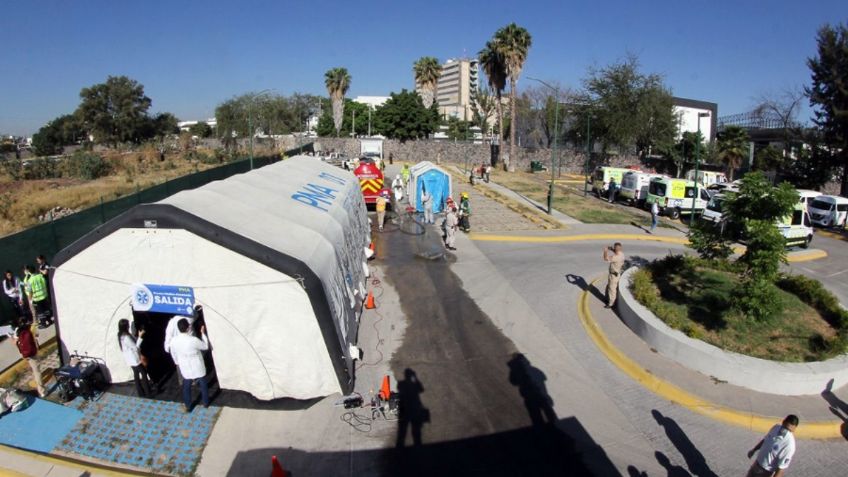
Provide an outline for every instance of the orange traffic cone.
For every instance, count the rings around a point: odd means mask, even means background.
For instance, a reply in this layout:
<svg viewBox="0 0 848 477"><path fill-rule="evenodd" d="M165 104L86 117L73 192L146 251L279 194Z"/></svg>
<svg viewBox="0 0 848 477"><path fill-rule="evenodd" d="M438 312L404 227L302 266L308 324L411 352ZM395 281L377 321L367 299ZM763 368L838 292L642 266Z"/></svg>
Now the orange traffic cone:
<svg viewBox="0 0 848 477"><path fill-rule="evenodd" d="M271 477L286 477L287 475L276 456L272 456L272 472Z"/></svg>
<svg viewBox="0 0 848 477"><path fill-rule="evenodd" d="M391 394L390 385L390 379L388 375L385 375L382 384L381 388L379 392L379 396L382 400L387 401L389 400Z"/></svg>
<svg viewBox="0 0 848 477"><path fill-rule="evenodd" d="M372 309L376 308L375 301L373 294L371 291L369 291L366 300L366 309Z"/></svg>
<svg viewBox="0 0 848 477"><path fill-rule="evenodd" d="M373 242L372 241L369 245L370 250L375 251L375 246Z"/></svg>

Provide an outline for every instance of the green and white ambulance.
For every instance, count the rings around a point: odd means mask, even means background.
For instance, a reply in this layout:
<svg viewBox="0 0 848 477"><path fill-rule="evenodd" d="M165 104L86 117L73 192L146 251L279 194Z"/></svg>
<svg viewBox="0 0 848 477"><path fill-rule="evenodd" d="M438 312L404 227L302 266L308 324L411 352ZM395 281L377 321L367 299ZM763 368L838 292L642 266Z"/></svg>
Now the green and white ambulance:
<svg viewBox="0 0 848 477"><path fill-rule="evenodd" d="M592 177L592 190L599 196L607 196L609 184L611 179L614 179L618 189L620 188L623 180L623 175L627 172L629 172L633 169L602 166L598 166L594 171Z"/></svg>
<svg viewBox="0 0 848 477"><path fill-rule="evenodd" d="M676 220L683 214L688 214L692 212L694 196L694 213L701 213L706 207L711 197L705 188L701 185L685 179L669 178L654 178L649 182L648 193L645 203L646 208L656 202L660 209L660 213Z"/></svg>

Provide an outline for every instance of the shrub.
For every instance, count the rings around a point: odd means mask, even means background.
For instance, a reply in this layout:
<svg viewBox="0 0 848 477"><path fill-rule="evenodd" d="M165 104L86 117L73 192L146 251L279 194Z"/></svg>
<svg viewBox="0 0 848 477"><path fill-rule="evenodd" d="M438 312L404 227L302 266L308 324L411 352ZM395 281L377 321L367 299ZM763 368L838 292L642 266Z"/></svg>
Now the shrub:
<svg viewBox="0 0 848 477"><path fill-rule="evenodd" d="M756 320L762 322L768 322L773 316L777 315L782 307L782 303L777 289L773 282L754 276L756 277L745 277L736 291L734 302L734 307L743 314Z"/></svg>
<svg viewBox="0 0 848 477"><path fill-rule="evenodd" d="M733 252L728 238L723 232L722 228L713 224L702 221L698 221L691 229L689 237L689 247L697 251L701 258L709 260L720 259L726 260Z"/></svg>
<svg viewBox="0 0 848 477"><path fill-rule="evenodd" d="M37 158L24 162L23 173L23 179L29 180L50 179L62 177L58 164L58 160L50 158Z"/></svg>
<svg viewBox="0 0 848 477"><path fill-rule="evenodd" d="M837 298L832 293L825 289L819 281L800 275L782 275L777 283L780 288L796 295L803 301L814 308L835 328L848 331L848 311L842 309Z"/></svg>
<svg viewBox="0 0 848 477"><path fill-rule="evenodd" d="M108 175L112 170L112 165L104 158L98 154L81 150L75 152L73 155L65 160L65 169L68 176L85 180L93 180Z"/></svg>
<svg viewBox="0 0 848 477"><path fill-rule="evenodd" d="M12 180L17 181L22 179L24 175L23 165L21 160L11 159L3 159L0 163L5 174L9 176Z"/></svg>

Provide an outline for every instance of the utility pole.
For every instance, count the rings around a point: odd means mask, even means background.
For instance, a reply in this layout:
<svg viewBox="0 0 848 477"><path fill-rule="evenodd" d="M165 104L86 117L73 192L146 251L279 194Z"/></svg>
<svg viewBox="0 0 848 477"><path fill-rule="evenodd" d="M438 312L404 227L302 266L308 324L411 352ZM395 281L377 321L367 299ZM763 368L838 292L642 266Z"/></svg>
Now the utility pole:
<svg viewBox="0 0 848 477"><path fill-rule="evenodd" d="M694 181L694 186L691 210L690 211L690 217L689 226L692 227L694 223L695 209L696 199L698 198L700 191L698 187L698 174L699 170L700 148L701 139L700 126L701 117L709 117L710 113L706 112L698 113L697 122L697 133L696 138L697 142L695 148L695 172L693 177Z"/></svg>

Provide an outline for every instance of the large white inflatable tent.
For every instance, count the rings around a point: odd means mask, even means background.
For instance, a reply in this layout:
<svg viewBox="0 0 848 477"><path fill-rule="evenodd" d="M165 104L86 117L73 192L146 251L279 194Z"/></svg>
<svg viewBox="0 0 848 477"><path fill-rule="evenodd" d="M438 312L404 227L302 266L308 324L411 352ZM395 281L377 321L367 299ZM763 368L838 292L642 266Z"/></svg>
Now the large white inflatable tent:
<svg viewBox="0 0 848 477"><path fill-rule="evenodd" d="M262 400L286 397L305 399L349 391L353 385L358 322L366 281L365 249L370 241L370 230L360 186L354 175L303 155L174 195L160 202L140 205L104 224L55 256L52 283L59 338L64 355L75 352L103 358L112 382L132 381L132 370L125 364L116 339L118 319L130 319L145 303L175 300L188 311L189 305L202 304L217 375L221 389L245 391ZM163 290L187 290L182 297L159 293Z"/></svg>

